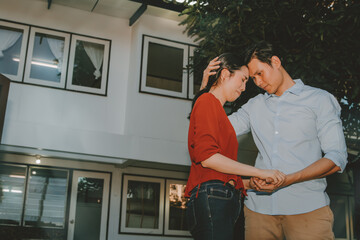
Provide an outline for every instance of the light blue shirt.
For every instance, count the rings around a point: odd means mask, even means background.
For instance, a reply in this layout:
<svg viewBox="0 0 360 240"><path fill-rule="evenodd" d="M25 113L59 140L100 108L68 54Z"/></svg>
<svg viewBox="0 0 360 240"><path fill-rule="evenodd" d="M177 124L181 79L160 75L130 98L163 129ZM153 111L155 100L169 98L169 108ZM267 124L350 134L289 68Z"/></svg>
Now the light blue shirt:
<svg viewBox="0 0 360 240"><path fill-rule="evenodd" d="M323 90L305 85L301 80L295 80L295 84L280 96L266 93L258 95L250 100L229 117L237 135L244 134L251 131L256 145L259 151L255 164L258 169L277 169L287 174L301 170L324 157L330 159L343 171L347 163L347 151L340 116L341 108L333 95ZM293 184L269 194L248 189L248 195L244 203L250 210L264 214L275 215L289 215L305 213L329 205L329 198L325 191L327 185L326 178L322 178Z"/></svg>

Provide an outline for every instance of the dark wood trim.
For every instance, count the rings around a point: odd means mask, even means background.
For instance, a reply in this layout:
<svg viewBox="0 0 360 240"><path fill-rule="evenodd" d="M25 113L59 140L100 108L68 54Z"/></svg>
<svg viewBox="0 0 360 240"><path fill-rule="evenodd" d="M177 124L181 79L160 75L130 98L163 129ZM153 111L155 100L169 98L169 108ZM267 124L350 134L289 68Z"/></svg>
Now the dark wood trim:
<svg viewBox="0 0 360 240"><path fill-rule="evenodd" d="M142 15L147 9L147 4L143 3L130 18L129 21L129 26L132 26Z"/></svg>
<svg viewBox="0 0 360 240"><path fill-rule="evenodd" d="M9 90L10 86L10 79L1 74L0 75L0 143L1 141L3 131L5 116Z"/></svg>
<svg viewBox="0 0 360 240"><path fill-rule="evenodd" d="M52 0L47 0L48 4L47 10L48 9L50 9L52 2Z"/></svg>
<svg viewBox="0 0 360 240"><path fill-rule="evenodd" d="M152 6L161 8L174 11L179 13L186 9L185 5L183 4L176 4L172 2L169 1L167 2L163 0L129 0L131 1L146 4Z"/></svg>

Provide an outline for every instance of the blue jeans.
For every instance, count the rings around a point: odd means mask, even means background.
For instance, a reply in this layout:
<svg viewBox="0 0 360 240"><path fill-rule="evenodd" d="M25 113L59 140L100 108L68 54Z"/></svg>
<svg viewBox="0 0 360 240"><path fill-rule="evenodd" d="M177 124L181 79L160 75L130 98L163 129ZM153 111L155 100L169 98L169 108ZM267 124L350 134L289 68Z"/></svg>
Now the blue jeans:
<svg viewBox="0 0 360 240"><path fill-rule="evenodd" d="M191 192L191 196L187 204L186 216L189 229L194 239L195 240L233 240L235 222L239 216L241 208L241 198L240 191L235 189L232 185L228 184L224 185L224 183L218 180L212 180L207 182L201 183L199 191L197 186ZM198 197L196 197L197 192L198 190Z"/></svg>

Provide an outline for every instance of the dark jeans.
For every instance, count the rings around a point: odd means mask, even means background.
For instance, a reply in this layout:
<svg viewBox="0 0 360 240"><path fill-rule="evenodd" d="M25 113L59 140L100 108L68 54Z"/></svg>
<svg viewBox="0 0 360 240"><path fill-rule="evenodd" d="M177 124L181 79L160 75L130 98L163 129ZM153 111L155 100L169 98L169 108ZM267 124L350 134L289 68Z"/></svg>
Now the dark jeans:
<svg viewBox="0 0 360 240"><path fill-rule="evenodd" d="M216 180L211 180L200 185L197 199L196 196L198 187L196 187L192 190L190 198L187 205L186 215L189 229L192 235L195 240L233 240L235 222L239 216L241 208L241 198L240 191L235 189L234 187L229 184L224 185L223 182Z"/></svg>

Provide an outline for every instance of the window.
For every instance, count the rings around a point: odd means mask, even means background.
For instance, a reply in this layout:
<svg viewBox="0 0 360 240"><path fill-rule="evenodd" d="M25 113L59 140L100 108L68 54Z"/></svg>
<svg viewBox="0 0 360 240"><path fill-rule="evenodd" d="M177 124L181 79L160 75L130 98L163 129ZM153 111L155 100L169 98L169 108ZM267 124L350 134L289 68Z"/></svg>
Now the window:
<svg viewBox="0 0 360 240"><path fill-rule="evenodd" d="M22 212L23 206L23 200L25 188L26 167L22 166L0 165L0 224L13 225L20 225L21 221Z"/></svg>
<svg viewBox="0 0 360 240"><path fill-rule="evenodd" d="M189 51L191 56L193 55L194 47L192 47L188 44L179 43L143 35L143 46L141 70L141 75L140 92L146 92L182 98L188 98L189 70Z"/></svg>
<svg viewBox="0 0 360 240"><path fill-rule="evenodd" d="M53 30L0 21L0 73L4 75L11 80L21 82L50 87L102 95L107 95L108 70L111 41L103 39L81 36L69 33ZM72 39L71 46L70 50L70 39ZM68 67L68 58L69 60L69 70Z"/></svg>
<svg viewBox="0 0 360 240"><path fill-rule="evenodd" d="M121 219L120 224L120 232L165 235L169 235L190 236L187 226L185 213L186 211L186 203L187 201L184 196L184 192L186 184L185 180L166 179L140 176L124 175L123 186Z"/></svg>
<svg viewBox="0 0 360 240"><path fill-rule="evenodd" d="M38 167L29 167L29 174L28 187L25 208L24 225L27 226L41 227L64 228L65 226L65 217L67 197L68 181L68 171L42 168Z"/></svg>
<svg viewBox="0 0 360 240"><path fill-rule="evenodd" d="M26 49L26 45L28 37L29 27L27 26L6 22L0 20L0 73L3 74L10 79L14 81L22 81L23 71L24 66Z"/></svg>
<svg viewBox="0 0 360 240"><path fill-rule="evenodd" d="M106 94L107 82L107 74L109 58L109 50L110 42L106 40L102 40L74 35L73 34L70 53L70 61L68 76L67 89L104 95Z"/></svg>
<svg viewBox="0 0 360 240"><path fill-rule="evenodd" d="M121 220L121 232L128 232L152 234L162 234L163 230L164 194L164 181L163 179L125 175L123 183L122 209Z"/></svg>
<svg viewBox="0 0 360 240"><path fill-rule="evenodd" d="M29 44L26 63L24 82L42 85L59 88L64 88L65 86L68 53L70 34L38 28L31 28Z"/></svg>
<svg viewBox="0 0 360 240"><path fill-rule="evenodd" d="M350 239L351 232L351 226L353 215L353 214L351 206L351 197L345 195L341 195L329 194L330 199L330 203L331 211L332 209L334 215L334 219L333 230L335 235L335 239Z"/></svg>
<svg viewBox="0 0 360 240"><path fill-rule="evenodd" d="M185 189L186 185L186 181L172 180L166 180L166 192L165 221L165 234L172 235L186 235L191 236L187 229L186 214L185 216L186 209L186 205L187 201L184 194Z"/></svg>

